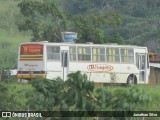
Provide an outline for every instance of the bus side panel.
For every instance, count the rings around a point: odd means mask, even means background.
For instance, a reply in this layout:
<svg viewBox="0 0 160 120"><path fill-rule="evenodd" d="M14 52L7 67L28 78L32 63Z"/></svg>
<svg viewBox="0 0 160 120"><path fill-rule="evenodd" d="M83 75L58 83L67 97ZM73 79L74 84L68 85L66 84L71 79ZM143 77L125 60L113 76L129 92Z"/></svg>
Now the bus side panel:
<svg viewBox="0 0 160 120"><path fill-rule="evenodd" d="M110 79L110 73L104 73L98 72L100 73L93 72L89 72L91 73L87 73L88 79L91 81L93 81L97 83L110 83L111 82Z"/></svg>
<svg viewBox="0 0 160 120"><path fill-rule="evenodd" d="M45 78L53 80L54 78L61 77L62 79L61 70L62 72L61 68L61 64L62 63L58 62L47 61L46 65L47 69L46 67L47 71L47 77Z"/></svg>
<svg viewBox="0 0 160 120"><path fill-rule="evenodd" d="M128 76L134 73L135 75L139 74L135 71L137 71L137 69L135 65L133 64L113 64L105 63L107 64L93 63L92 64L86 63L80 63L78 64L77 65L77 70L81 71L82 74L86 73L88 75L88 79L95 82L104 83L127 83L127 80Z"/></svg>
<svg viewBox="0 0 160 120"><path fill-rule="evenodd" d="M73 73L78 71L79 70L78 67L78 63L76 62L70 62L69 65L69 73Z"/></svg>

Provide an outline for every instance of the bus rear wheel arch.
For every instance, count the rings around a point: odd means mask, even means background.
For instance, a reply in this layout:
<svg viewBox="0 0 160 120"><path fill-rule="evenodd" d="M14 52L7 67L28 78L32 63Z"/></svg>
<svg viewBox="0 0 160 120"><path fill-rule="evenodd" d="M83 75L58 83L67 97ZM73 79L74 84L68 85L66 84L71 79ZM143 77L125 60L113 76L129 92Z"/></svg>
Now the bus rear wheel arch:
<svg viewBox="0 0 160 120"><path fill-rule="evenodd" d="M137 84L137 78L135 74L130 74L127 79L127 85L132 86L136 84Z"/></svg>

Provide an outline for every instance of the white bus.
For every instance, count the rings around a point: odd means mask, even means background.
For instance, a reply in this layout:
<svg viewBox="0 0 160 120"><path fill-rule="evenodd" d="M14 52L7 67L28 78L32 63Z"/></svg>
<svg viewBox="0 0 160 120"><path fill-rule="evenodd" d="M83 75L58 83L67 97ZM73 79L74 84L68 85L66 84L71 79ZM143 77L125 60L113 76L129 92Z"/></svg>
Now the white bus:
<svg viewBox="0 0 160 120"><path fill-rule="evenodd" d="M143 84L147 84L148 82L150 70L149 65L148 52L147 47L143 47L127 45L118 45L112 44L114 45L100 44L86 44L64 43L59 43L37 42L29 42L20 44L19 48L18 63L18 67L17 78L22 79L30 79L34 78L41 77L48 79L53 79L60 76L63 80L67 80L67 74L75 72L80 70L83 75L83 73L87 74L89 80L93 81L98 84L112 83Z"/></svg>

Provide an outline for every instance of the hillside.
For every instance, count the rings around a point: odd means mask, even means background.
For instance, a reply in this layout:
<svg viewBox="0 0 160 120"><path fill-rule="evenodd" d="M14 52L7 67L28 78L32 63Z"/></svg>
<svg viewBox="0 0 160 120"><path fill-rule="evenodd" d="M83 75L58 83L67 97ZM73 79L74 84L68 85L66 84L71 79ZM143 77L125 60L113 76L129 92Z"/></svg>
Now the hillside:
<svg viewBox="0 0 160 120"><path fill-rule="evenodd" d="M114 33L118 32L123 38L124 39L126 44L134 44L138 45L147 46L151 52L159 52L160 47L160 38L159 40L160 34L159 36L160 30L160 1L158 0L152 0L154 1L146 0L97 0L83 0L80 2L77 1L79 0L68 0L65 4L65 10L70 13L75 15L80 14L88 14L93 13L99 11L102 13L106 13L108 11L113 11L117 12L120 16L121 25L115 28L116 27L109 26L105 26L104 30L106 36L110 36L114 35Z"/></svg>
<svg viewBox="0 0 160 120"><path fill-rule="evenodd" d="M17 64L18 50L19 43L27 41L29 41L31 37L29 36L31 35L26 35L29 33L19 32L19 31L16 24L18 21L19 12L17 6L17 1L4 0L0 0L0 49L1 47L0 54L0 69L4 69L11 68L9 69L16 68Z"/></svg>
<svg viewBox="0 0 160 120"><path fill-rule="evenodd" d="M101 33L103 30L104 36L101 37L111 38L117 34L124 40L125 44L134 44L144 46L148 46L149 51L155 52L159 52L160 46L159 40L160 34L159 36L160 30L160 0L155 0L151 2L150 0L121 0L80 0L82 1L76 0L55 0L56 7L65 13L74 16L82 16L91 15L95 13L105 14L107 12L116 12L119 16L120 21L120 25L115 27L110 25L105 24L99 27L98 29ZM0 0L0 45L1 49L0 54L1 55L0 60L0 68L13 68L16 66L18 46L20 42L30 41L32 37L31 35L31 31L19 31L17 24L23 21L23 16L20 14L19 7L16 5L24 0ZM71 28L75 26L70 26ZM112 42L112 40L109 41Z"/></svg>

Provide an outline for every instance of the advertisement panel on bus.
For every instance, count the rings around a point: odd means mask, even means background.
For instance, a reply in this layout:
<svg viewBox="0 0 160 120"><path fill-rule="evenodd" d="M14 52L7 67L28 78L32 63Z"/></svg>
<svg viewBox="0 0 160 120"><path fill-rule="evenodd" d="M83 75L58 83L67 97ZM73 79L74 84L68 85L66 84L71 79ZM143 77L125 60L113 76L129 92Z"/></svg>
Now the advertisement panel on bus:
<svg viewBox="0 0 160 120"><path fill-rule="evenodd" d="M21 44L20 53L20 60L42 60L43 58L43 45L39 44L23 44L22 46Z"/></svg>

